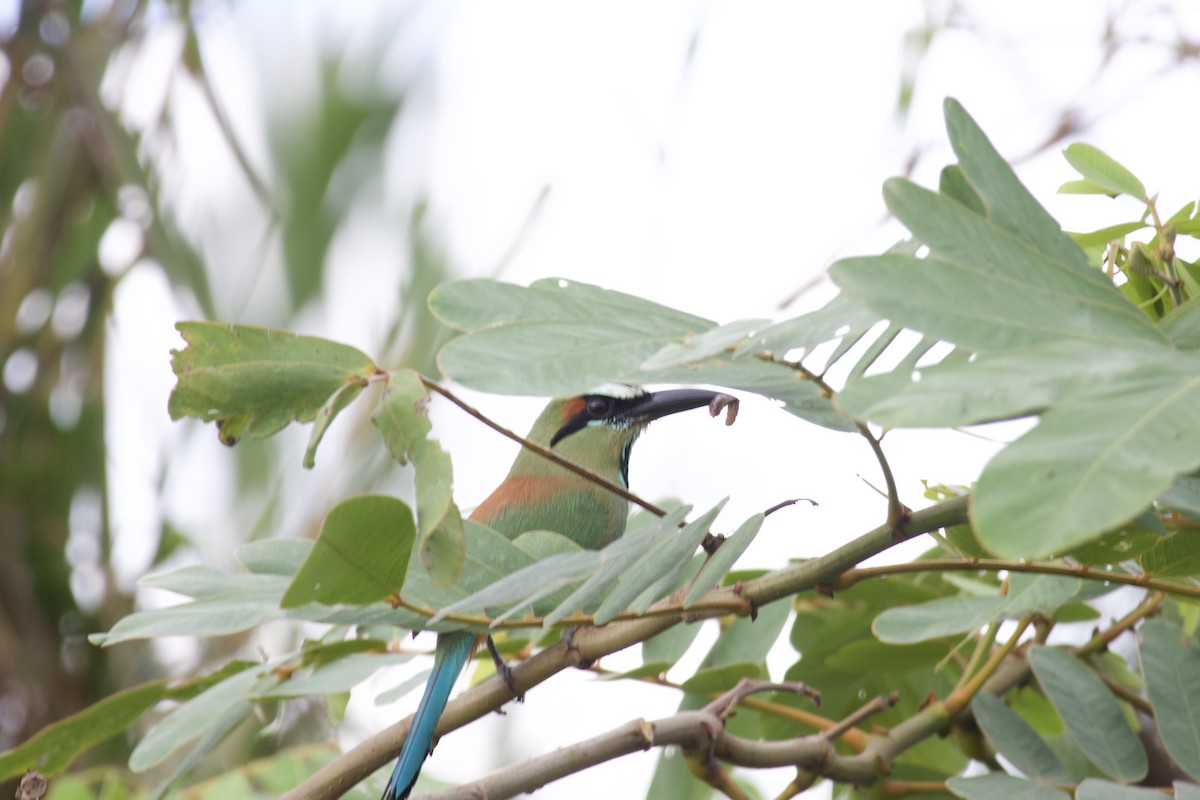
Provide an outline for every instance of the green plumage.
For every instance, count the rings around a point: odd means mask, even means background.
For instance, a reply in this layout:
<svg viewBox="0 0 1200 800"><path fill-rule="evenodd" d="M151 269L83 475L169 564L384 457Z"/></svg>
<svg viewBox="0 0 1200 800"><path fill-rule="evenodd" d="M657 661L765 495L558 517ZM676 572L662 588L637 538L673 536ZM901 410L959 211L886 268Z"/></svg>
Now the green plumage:
<svg viewBox="0 0 1200 800"><path fill-rule="evenodd" d="M522 449L506 478L470 517L513 539L526 531L547 530L566 535L584 548L602 548L624 534L629 503L621 497L531 451ZM684 389L650 393L637 387L612 386L609 392L552 400L535 422L528 437L615 483L627 486L629 453L634 442L649 422L673 413L716 403L720 395L704 390ZM383 800L401 800L407 798L433 742L437 724L454 682L475 649L476 634L461 631L438 634L434 669L385 792Z"/></svg>
<svg viewBox="0 0 1200 800"><path fill-rule="evenodd" d="M531 451L522 449L505 479L471 517L511 538L531 530L551 530L570 538L585 548L598 549L612 542L624 533L628 511L626 500ZM556 451L613 482L624 484L629 449L644 427L641 423L618 429L605 423L583 427L553 445ZM528 438L547 447L577 409L579 398L552 401L535 422Z"/></svg>

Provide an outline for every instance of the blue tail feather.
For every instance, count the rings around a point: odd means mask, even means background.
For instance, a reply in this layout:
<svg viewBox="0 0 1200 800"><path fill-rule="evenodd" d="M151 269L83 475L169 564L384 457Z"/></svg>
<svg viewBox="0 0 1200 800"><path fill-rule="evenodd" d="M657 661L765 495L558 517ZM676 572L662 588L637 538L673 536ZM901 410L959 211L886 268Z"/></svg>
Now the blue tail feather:
<svg viewBox="0 0 1200 800"><path fill-rule="evenodd" d="M395 767L382 800L402 800L408 796L431 749L435 730L454 683L475 649L477 636L473 633L454 632L438 634L434 666Z"/></svg>

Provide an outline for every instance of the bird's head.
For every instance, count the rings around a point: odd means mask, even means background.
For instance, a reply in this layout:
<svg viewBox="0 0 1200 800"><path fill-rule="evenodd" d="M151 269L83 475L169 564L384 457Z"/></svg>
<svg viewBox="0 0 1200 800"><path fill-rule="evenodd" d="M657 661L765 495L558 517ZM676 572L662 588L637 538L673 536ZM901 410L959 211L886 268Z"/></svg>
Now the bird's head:
<svg viewBox="0 0 1200 800"><path fill-rule="evenodd" d="M633 443L648 424L654 420L679 412L711 405L721 394L711 391L691 388L650 392L636 385L609 384L582 395L552 400L535 422L530 438L602 474L616 477L627 487L629 456Z"/></svg>

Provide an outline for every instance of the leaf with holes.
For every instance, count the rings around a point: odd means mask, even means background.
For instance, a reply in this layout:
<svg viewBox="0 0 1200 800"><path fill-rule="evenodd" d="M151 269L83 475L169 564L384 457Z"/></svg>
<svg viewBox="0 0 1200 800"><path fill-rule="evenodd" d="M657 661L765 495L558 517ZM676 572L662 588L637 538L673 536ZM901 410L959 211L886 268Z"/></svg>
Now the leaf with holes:
<svg viewBox="0 0 1200 800"><path fill-rule="evenodd" d="M414 466L418 525L417 552L430 577L442 585L449 585L457 578L465 562L465 537L461 515L452 498L452 466L450 458L438 442L428 438L431 427L425 408L429 396L420 377L414 370L402 369L390 375L385 393L372 418L393 457L401 464L411 461Z"/></svg>
<svg viewBox="0 0 1200 800"><path fill-rule="evenodd" d="M183 350L173 351L172 367L178 381L169 399L168 410L173 420L189 417L217 423L220 440L231 446L246 435L258 438L268 437L292 422L316 422L305 458L305 465L311 467L316 446L331 420L361 392L378 369L370 358L353 347L323 339L257 327L208 322L180 322L176 326L188 344Z"/></svg>

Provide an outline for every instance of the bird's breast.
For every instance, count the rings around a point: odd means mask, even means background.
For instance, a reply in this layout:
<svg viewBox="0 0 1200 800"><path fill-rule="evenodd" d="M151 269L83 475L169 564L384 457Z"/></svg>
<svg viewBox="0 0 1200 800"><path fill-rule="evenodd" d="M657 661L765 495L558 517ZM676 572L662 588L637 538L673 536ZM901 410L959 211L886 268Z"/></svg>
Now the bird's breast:
<svg viewBox="0 0 1200 800"><path fill-rule="evenodd" d="M624 531L628 505L625 500L577 476L544 476L509 476L471 515L471 519L486 525L511 538L532 530L550 530L566 536L585 548L598 549L619 537Z"/></svg>

